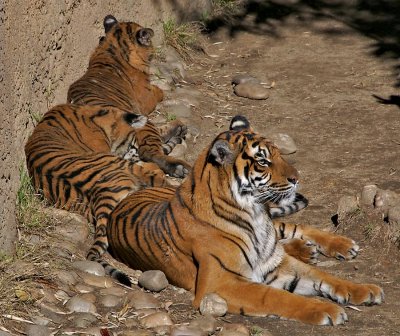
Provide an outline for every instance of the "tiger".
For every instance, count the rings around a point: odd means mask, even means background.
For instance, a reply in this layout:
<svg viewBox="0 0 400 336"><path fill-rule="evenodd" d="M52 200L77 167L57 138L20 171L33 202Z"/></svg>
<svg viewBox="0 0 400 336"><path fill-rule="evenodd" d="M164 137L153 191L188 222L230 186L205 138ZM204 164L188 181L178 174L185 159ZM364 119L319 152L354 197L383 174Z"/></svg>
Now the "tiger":
<svg viewBox="0 0 400 336"><path fill-rule="evenodd" d="M285 225L278 221L274 223L268 210L271 202L284 208L295 201L299 178L297 170L283 159L277 147L265 137L254 131L246 117L236 116L231 120L230 129L218 135L196 160L190 173L178 188L153 187L134 192L122 200L111 213L107 233L112 256L133 268L144 271L157 269L163 271L171 284L184 288L194 293L193 305L198 308L202 299L207 293L216 293L227 302L228 312L252 316L273 316L315 325L338 325L349 320L345 311L339 304L304 296L321 296L342 304L381 304L384 299L383 289L374 284L358 284L329 274L288 254L280 242L280 238L292 238L312 241L329 255L351 259L358 253L358 246L351 239L299 225Z"/></svg>
<svg viewBox="0 0 400 336"><path fill-rule="evenodd" d="M108 247L106 232L109 214L118 202L132 192L148 186L169 186L164 172L156 162L143 162L134 157L127 160L126 156L133 143L137 143L136 147L147 148L154 140L149 132L142 132L143 127L148 129L147 117L109 106L61 104L48 111L37 125L26 143L25 149L28 171L35 189L48 203L65 210L77 212L85 216L96 227L95 241L86 258L100 262L107 270L108 264L100 258ZM153 132L153 136L159 141L157 133Z"/></svg>
<svg viewBox="0 0 400 336"><path fill-rule="evenodd" d="M69 87L67 97L67 103L79 105L93 105L105 107L114 107L137 114L146 116L154 110L156 106L163 98L163 91L150 83L149 64L154 52L151 40L154 34L153 29L145 28L134 22L118 22L114 16L108 14L103 21L105 34L91 56L86 73ZM167 174L177 177L184 177L190 168L189 164L182 160L167 156L176 144L181 143L187 131L187 126L178 120L158 130L149 120L145 126L138 129L142 134L136 136L144 140L135 147L129 148L126 154L126 158L137 157L146 162L154 162Z"/></svg>

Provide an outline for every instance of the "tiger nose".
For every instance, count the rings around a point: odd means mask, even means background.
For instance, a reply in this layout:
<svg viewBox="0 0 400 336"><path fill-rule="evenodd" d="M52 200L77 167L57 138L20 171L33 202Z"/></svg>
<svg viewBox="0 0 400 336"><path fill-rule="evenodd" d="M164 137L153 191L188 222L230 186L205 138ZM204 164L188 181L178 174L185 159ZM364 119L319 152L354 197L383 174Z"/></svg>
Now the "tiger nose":
<svg viewBox="0 0 400 336"><path fill-rule="evenodd" d="M288 182L293 183L291 184L296 185L298 182L298 177L293 175L293 176L287 178Z"/></svg>

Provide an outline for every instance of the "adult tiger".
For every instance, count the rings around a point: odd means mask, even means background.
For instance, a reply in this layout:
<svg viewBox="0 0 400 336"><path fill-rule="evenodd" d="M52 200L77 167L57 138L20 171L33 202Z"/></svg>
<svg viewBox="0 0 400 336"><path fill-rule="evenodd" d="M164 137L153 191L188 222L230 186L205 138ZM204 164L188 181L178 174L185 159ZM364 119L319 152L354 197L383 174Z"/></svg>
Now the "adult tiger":
<svg viewBox="0 0 400 336"><path fill-rule="evenodd" d="M138 162L133 159L127 161L125 157L131 148L137 147L136 142L152 143L152 137L146 132L141 132L142 128L148 128L147 117L112 107L92 106L86 105L82 106L68 104L57 106L48 111L35 128L25 147L27 166L35 188L39 192L43 194L44 198L56 207L81 213L87 217L89 221L94 222L96 227L95 242L88 254L88 259L100 261L108 270L108 264L99 259L108 247L106 232L109 214L118 202L132 192L147 186L167 186L164 172L155 163L147 162ZM140 137L145 135L146 139Z"/></svg>
<svg viewBox="0 0 400 336"><path fill-rule="evenodd" d="M380 304L383 300L383 292L380 287L370 284L357 284L337 278L287 255L278 240L288 228L282 228L281 236L277 236L274 226L265 208L265 202L271 200L284 206L293 202L298 181L298 172L283 160L276 147L262 136L252 131L247 120L239 116L232 120L230 130L220 134L195 162L193 170L178 189L164 188L150 188L133 193L119 203L111 215L108 233L112 255L134 268L143 270L158 269L163 271L171 283L195 292L194 306L198 306L205 293L215 292L227 301L229 312L260 316L272 315L318 325L335 325L344 323L347 319L344 309L338 305L300 295L321 295L342 304ZM321 232L327 242L333 240L342 251L357 250L356 244L346 238ZM304 235L307 240L307 228L300 229Z"/></svg>
<svg viewBox="0 0 400 336"><path fill-rule="evenodd" d="M144 28L133 22L119 22L111 14L104 18L105 35L90 58L88 69L84 75L70 86L67 99L70 103L80 105L93 105L107 107L115 107L136 114L147 115L153 111L158 103L163 99L163 92L156 86L150 84L149 63L154 51L150 40L154 33L150 28ZM142 141L137 141L137 146L130 151L144 161L156 163L164 172L177 177L183 177L191 167L185 161L167 156L168 152L186 135L187 127L178 120L161 129L157 129L153 124L149 122L136 131L142 133L137 135Z"/></svg>

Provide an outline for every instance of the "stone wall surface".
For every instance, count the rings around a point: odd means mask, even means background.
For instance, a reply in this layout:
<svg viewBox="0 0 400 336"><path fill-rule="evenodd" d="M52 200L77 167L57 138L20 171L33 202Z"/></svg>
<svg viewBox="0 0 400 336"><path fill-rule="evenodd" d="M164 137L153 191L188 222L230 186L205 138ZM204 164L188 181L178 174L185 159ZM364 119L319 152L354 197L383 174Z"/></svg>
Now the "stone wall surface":
<svg viewBox="0 0 400 336"><path fill-rule="evenodd" d="M151 27L155 32L154 44L158 46L162 41L162 22L173 17L179 21L193 18L207 8L208 0L195 1L185 0L102 1L98 0L36 0L26 1L0 0L0 182L0 252L12 253L16 236L16 223L15 212L16 194L19 184L19 167L24 164L24 145L35 124L38 117L47 111L49 107L66 102L68 86L85 72L90 55L103 32L102 22L105 15L112 14L119 20L135 21L144 26Z"/></svg>

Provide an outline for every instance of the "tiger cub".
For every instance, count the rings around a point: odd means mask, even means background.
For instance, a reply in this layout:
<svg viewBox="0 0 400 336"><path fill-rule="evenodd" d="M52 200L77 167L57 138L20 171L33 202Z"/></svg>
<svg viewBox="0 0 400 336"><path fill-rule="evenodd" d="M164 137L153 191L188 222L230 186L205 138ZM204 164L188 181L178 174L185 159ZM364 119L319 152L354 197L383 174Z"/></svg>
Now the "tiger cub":
<svg viewBox="0 0 400 336"><path fill-rule="evenodd" d="M190 174L176 190L171 188L150 188L133 193L121 201L112 212L108 229L109 242L113 256L135 269L147 270L158 269L164 272L171 283L191 291L195 294L193 305L198 307L205 294L215 292L227 301L229 312L257 316L274 316L319 325L339 325L348 320L344 308L328 301L305 297L303 295L323 296L341 304L380 304L384 297L382 289L374 284L358 284L334 276L286 254L278 239L286 237L288 227L274 225L266 208L271 199L281 207L295 202L298 182L298 172L282 159L277 148L263 136L253 131L246 118L238 116L232 119L230 130L220 134L198 157ZM357 248L354 242L342 237L323 232L308 231L307 227L299 227L298 232L303 231L306 240L315 238L316 243L327 244L332 247L331 255L336 248L338 253L350 256ZM291 235L297 237L296 231L292 228Z"/></svg>
<svg viewBox="0 0 400 336"><path fill-rule="evenodd" d="M133 142L144 143L143 147L150 146L153 141L158 142L158 135L154 132L148 132L147 117L112 107L66 104L57 106L48 111L35 128L25 147L28 170L36 190L43 195L45 199L58 208L77 212L86 216L89 221L94 223L96 228L95 241L88 254L88 259L100 262L107 268L107 264L98 258L108 249L106 230L110 213L118 202L132 192L147 186L168 186L164 172L154 163L123 159Z"/></svg>
<svg viewBox="0 0 400 336"><path fill-rule="evenodd" d="M111 14L104 18L104 25L105 35L91 56L86 73L69 87L67 101L72 104L83 105L93 105L105 107L113 107L136 114L147 115L155 110L156 105L163 99L163 91L156 86L150 84L149 64L154 52L151 39L154 34L150 28L144 28L133 22L119 22ZM144 161L156 163L165 173L177 177L184 177L190 168L189 164L182 160L167 156L174 146L182 141L187 131L187 127L181 121L175 120L168 126L158 129L149 121L137 131L144 134L137 134L137 138L143 140L135 142L136 147L132 144L126 154L126 158L137 157ZM147 141L147 135L151 137L151 142Z"/></svg>

